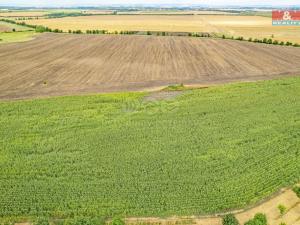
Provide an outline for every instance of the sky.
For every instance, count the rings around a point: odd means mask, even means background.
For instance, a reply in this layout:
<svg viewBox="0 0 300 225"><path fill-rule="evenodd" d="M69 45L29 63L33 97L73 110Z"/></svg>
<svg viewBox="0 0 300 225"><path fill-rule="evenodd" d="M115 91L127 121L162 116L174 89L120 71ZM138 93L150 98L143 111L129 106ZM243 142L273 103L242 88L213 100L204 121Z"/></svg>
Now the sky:
<svg viewBox="0 0 300 225"><path fill-rule="evenodd" d="M26 6L33 7L31 6L40 7L60 7L89 6L126 5L135 4L142 5L162 4L173 5L171 4L180 5L195 5L218 6L260 6L264 5L271 6L289 6L293 5L296 6L300 6L300 0L254 0L0 0L0 6L17 6L21 7Z"/></svg>

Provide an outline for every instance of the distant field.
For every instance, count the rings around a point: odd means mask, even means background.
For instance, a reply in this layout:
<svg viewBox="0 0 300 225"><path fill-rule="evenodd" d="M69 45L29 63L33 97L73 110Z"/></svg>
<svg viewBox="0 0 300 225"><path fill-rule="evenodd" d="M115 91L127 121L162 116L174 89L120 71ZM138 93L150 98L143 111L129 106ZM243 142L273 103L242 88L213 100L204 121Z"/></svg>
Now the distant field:
<svg viewBox="0 0 300 225"><path fill-rule="evenodd" d="M0 17L27 17L42 16L47 14L47 11L46 10L36 11L32 10L29 10L25 11L13 11L1 12L0 10Z"/></svg>
<svg viewBox="0 0 300 225"><path fill-rule="evenodd" d="M33 41L0 46L0 99L25 98L44 96L87 93L96 92L105 92L150 89L176 83L203 85L245 80L269 79L278 76L300 74L300 64L296 63L300 61L300 48L252 43L228 40L185 37L167 37L128 35L91 35L55 34L51 33L39 36Z"/></svg>
<svg viewBox="0 0 300 225"><path fill-rule="evenodd" d="M165 31L188 32L214 32L220 34L224 34L228 36L242 36L246 38L272 38L281 41L290 41L300 43L300 31L299 27L278 27L272 26L271 18L260 16L248 16L226 15L184 15L180 16L170 15L103 15L99 16L68 17L62 18L32 20L26 21L30 24L47 26L51 28L56 28L64 30L64 31L81 29L83 31L90 29L103 29L111 31L131 30L134 31Z"/></svg>
<svg viewBox="0 0 300 225"><path fill-rule="evenodd" d="M18 32L2 33L0 31L0 45L4 43L17 42L22 42L26 41L31 40L33 39L35 35L38 35L33 31L26 31L22 32Z"/></svg>
<svg viewBox="0 0 300 225"><path fill-rule="evenodd" d="M56 218L71 217L75 215L90 216L109 216L113 215L134 216L197 215L205 213L212 213L247 205L269 195L282 187L300 181L300 120L299 116L300 102L300 77L286 79L254 83L234 84L189 91L173 100L150 102L143 100L146 93L109 94L75 97L63 97L38 100L31 100L0 103L0 212L1 218L10 217L50 216Z"/></svg>
<svg viewBox="0 0 300 225"><path fill-rule="evenodd" d="M8 23L1 21L0 22L0 33L3 32L12 32L14 28L16 30L14 31L18 31L33 30L30 28L14 24Z"/></svg>
<svg viewBox="0 0 300 225"><path fill-rule="evenodd" d="M121 15L124 14L141 15L141 14L160 15L188 15L192 14L197 15L204 15L202 14L208 15L212 14L219 15L223 15L236 14L238 13L233 13L220 11L216 11L200 10L143 10L139 11L119 11L116 13Z"/></svg>

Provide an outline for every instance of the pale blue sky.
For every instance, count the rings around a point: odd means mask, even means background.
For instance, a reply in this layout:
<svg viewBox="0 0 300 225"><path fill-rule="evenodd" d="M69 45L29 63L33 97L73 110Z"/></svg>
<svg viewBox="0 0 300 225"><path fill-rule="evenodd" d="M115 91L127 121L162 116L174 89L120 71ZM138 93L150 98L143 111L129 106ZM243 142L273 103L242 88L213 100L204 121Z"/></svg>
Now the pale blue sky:
<svg viewBox="0 0 300 225"><path fill-rule="evenodd" d="M300 0L280 0L282 1L274 0L263 0L265 1L257 0L125 0L127 1L121 0L0 0L0 5L4 6L25 6L48 7L81 6L99 6L103 5L124 4L179 4L184 5L197 4L215 6L233 5L240 6L266 5L277 6L284 6L293 5L300 6Z"/></svg>

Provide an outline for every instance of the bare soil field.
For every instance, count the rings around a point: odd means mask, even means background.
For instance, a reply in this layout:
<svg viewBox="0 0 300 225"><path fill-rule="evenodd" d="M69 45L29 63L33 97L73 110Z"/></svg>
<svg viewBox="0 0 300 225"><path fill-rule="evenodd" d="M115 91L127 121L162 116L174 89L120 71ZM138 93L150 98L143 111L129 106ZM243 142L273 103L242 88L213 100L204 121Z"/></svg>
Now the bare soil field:
<svg viewBox="0 0 300 225"><path fill-rule="evenodd" d="M221 40L181 37L132 36L110 35L80 35L58 34L44 34L31 41L20 43L0 44L0 99L12 99L102 92L127 91L136 91L161 87L177 83L183 83L187 85L205 85L236 81L250 81L260 79L268 79L279 76L300 74L300 59L300 48L269 45L227 40Z"/></svg>
<svg viewBox="0 0 300 225"><path fill-rule="evenodd" d="M0 32L7 32L12 30L7 26L5 26L5 25L0 23Z"/></svg>

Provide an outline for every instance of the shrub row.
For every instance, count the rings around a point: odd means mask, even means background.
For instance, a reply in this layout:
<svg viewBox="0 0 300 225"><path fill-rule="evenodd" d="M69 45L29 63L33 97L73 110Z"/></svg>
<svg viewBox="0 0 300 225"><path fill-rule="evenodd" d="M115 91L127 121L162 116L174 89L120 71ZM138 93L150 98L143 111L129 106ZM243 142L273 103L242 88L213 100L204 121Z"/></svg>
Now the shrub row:
<svg viewBox="0 0 300 225"><path fill-rule="evenodd" d="M293 43L288 41L286 42L281 41L281 42L277 40L274 40L270 38L269 39L267 38L262 39L252 38L245 39L245 38L241 36L239 37L227 37L224 35L222 35L221 39L228 39L241 41L245 41L257 43L271 44L276 45L284 45L289 46L300 47L300 45L297 43Z"/></svg>
<svg viewBox="0 0 300 225"><path fill-rule="evenodd" d="M257 213L254 217L255 218L251 219L244 224L245 225L268 225L266 215L261 213ZM225 225L240 225L240 224L236 218L233 214L229 214L223 217L223 219L222 224Z"/></svg>
<svg viewBox="0 0 300 225"><path fill-rule="evenodd" d="M300 47L300 44L296 43L289 42L289 41L285 42L271 39L263 38L265 39L250 38L246 39L242 36L236 37L233 36L229 37L222 35L221 38L224 39L228 39L242 41L246 41L250 42L259 43L287 46ZM3 21L9 23L25 26L36 30L36 32L46 32L63 33L63 30L57 29L52 29L44 26L38 25L33 25L27 24L24 22L17 22L13 20L5 19L0 19L0 21ZM136 34L139 32L135 31L119 31L109 32L106 30L86 30L87 35L88 34L122 34L129 35ZM188 33L188 36L193 37L211 37L213 36L209 33ZM146 34L147 35L168 36L169 34L165 32L155 32L147 31ZM85 33L80 30L69 30L68 33L78 34L82 34Z"/></svg>

